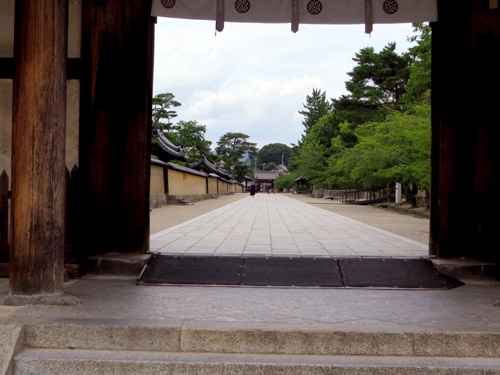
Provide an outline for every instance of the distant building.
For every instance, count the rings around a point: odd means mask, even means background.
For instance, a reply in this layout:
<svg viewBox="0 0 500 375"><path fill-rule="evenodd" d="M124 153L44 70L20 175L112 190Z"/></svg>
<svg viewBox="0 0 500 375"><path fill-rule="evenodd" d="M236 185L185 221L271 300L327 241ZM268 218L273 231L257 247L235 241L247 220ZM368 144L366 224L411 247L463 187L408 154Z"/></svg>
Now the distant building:
<svg viewBox="0 0 500 375"><path fill-rule="evenodd" d="M254 178L257 191L266 191L269 189L274 189L274 180L281 176L289 173L288 169L283 164L277 165L277 167L270 171L262 171L254 170Z"/></svg>

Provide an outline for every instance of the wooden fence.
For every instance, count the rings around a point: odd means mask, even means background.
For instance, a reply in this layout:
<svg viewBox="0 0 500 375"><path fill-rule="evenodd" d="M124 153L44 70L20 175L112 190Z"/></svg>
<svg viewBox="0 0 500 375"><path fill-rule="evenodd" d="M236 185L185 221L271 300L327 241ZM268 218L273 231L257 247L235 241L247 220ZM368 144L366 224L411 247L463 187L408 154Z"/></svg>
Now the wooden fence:
<svg viewBox="0 0 500 375"><path fill-rule="evenodd" d="M387 199L387 188L371 188L369 189L361 190L357 190L343 191L341 194L341 202L345 204L348 203L361 204L365 204L377 202L381 202Z"/></svg>
<svg viewBox="0 0 500 375"><path fill-rule="evenodd" d="M74 257L73 244L75 240L75 234L77 224L76 207L78 203L77 199L78 193L78 167L75 165L71 171L66 170L67 183L66 196L66 233L65 256L65 261ZM9 262L9 238L10 222L9 218L10 212L10 203L11 193L9 189L9 177L5 169L0 175L0 263L5 263Z"/></svg>

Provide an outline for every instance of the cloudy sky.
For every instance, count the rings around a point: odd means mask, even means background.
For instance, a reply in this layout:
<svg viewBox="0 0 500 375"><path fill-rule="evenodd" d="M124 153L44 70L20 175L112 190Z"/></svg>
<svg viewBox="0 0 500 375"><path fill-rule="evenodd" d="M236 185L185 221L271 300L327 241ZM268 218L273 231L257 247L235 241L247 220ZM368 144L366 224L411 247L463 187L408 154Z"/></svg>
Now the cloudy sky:
<svg viewBox="0 0 500 375"><path fill-rule="evenodd" d="M303 131L302 117L298 112L314 87L327 92L327 98L336 98L346 93L345 82L348 78L346 73L354 67L353 57L362 47L373 46L377 52L390 42L396 42L399 52L405 52L410 45L406 38L412 34L411 24L387 25L375 25L371 36L364 34L364 25L301 25L298 34L291 33L289 24L260 24L226 23L224 32L215 34L215 21L196 21L162 18L158 18L156 29L154 95L167 92L173 93L182 106L177 108L178 117L174 120L194 120L207 127L206 138L211 141L214 149L220 136L227 132L242 132L249 135L259 148L269 143L296 143Z"/></svg>

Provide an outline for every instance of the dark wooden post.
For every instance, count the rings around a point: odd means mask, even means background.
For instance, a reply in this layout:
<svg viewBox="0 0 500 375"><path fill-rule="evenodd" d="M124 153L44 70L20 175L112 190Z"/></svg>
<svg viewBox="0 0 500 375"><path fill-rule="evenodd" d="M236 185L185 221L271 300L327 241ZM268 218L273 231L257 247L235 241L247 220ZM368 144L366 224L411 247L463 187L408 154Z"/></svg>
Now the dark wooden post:
<svg viewBox="0 0 500 375"><path fill-rule="evenodd" d="M147 252L149 241L149 197L150 149L153 43L154 20L150 15L150 2L141 0L111 0L103 1L83 0L80 141L81 222L79 226L81 230L77 245L81 254L89 255L116 251L125 252Z"/></svg>
<svg viewBox="0 0 500 375"><path fill-rule="evenodd" d="M8 262L9 258L8 245L8 217L9 210L8 206L9 194L9 178L5 169L0 175L0 262Z"/></svg>
<svg viewBox="0 0 500 375"><path fill-rule="evenodd" d="M63 290L63 274L65 193L65 142L67 31L67 0L17 0L15 20L15 66L13 96L12 175L12 233L10 279L10 295L62 294Z"/></svg>
<svg viewBox="0 0 500 375"><path fill-rule="evenodd" d="M439 22L433 25L433 89L432 93L433 115L432 121L433 153L432 161L433 175L431 200L431 253L441 258L455 258L464 257L489 261L500 261L500 252L495 244L497 239L496 217L499 205L496 196L499 190L499 123L498 106L500 102L500 18L499 8L490 9L488 0L460 0L454 1L438 0Z"/></svg>

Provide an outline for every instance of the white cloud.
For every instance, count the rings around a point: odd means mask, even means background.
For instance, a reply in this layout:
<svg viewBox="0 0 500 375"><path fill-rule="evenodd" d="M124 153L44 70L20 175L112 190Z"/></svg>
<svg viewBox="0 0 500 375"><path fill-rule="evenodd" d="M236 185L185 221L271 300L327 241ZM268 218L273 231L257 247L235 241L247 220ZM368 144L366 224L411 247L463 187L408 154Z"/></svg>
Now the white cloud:
<svg viewBox="0 0 500 375"><path fill-rule="evenodd" d="M224 32L215 35L214 22L159 19L156 30L154 93L172 92L183 105L177 109L178 115L177 120L195 120L208 127L206 136L214 145L221 135L229 131L246 133L261 147L268 143L295 143L300 137L303 130L302 117L298 112L314 87L327 91L327 97L334 98L346 93L345 82L348 78L347 73L355 66L352 57L363 47L372 46L378 51L389 42L397 41L400 53L408 48L406 37L411 34L411 25L375 25L372 37L363 34L363 25L349 26L323 26L301 25L298 34L290 33L290 25L250 24L240 24L226 23Z"/></svg>

